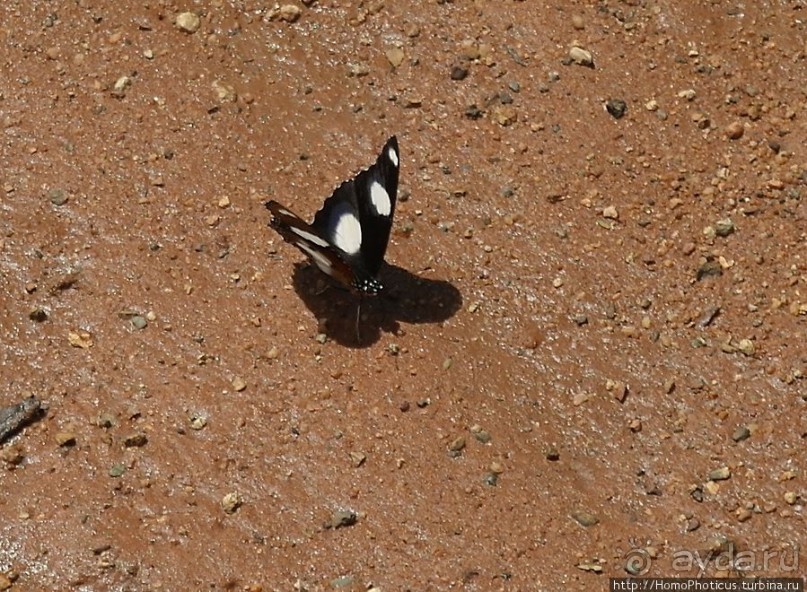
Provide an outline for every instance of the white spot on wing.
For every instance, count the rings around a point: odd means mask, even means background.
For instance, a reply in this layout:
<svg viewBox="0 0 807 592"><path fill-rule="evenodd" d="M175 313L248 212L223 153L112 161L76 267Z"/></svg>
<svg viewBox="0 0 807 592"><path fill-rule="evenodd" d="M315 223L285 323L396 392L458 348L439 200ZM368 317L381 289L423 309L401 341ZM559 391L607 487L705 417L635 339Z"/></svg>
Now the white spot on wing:
<svg viewBox="0 0 807 592"><path fill-rule="evenodd" d="M300 228L293 226L287 227L293 232L302 238L312 243L324 248L328 246L327 241L315 235Z"/></svg>
<svg viewBox="0 0 807 592"><path fill-rule="evenodd" d="M389 216L391 211L391 203L388 192L386 190L378 181L374 180L371 184L370 189L370 194L371 202L377 214L384 216Z"/></svg>
<svg viewBox="0 0 807 592"><path fill-rule="evenodd" d="M393 165L397 167L399 163L399 158L397 153L393 147L390 147L387 152L387 155L389 159L393 164Z"/></svg>
<svg viewBox="0 0 807 592"><path fill-rule="evenodd" d="M333 241L336 246L343 251L349 254L355 254L360 250L362 239L362 233L360 224L358 219L354 213L349 211L344 211L340 216L336 222L335 227Z"/></svg>
<svg viewBox="0 0 807 592"><path fill-rule="evenodd" d="M317 266L320 270L330 276L333 276L333 268L330 261L326 256L310 247L304 243L297 243L298 247L309 255L311 259Z"/></svg>

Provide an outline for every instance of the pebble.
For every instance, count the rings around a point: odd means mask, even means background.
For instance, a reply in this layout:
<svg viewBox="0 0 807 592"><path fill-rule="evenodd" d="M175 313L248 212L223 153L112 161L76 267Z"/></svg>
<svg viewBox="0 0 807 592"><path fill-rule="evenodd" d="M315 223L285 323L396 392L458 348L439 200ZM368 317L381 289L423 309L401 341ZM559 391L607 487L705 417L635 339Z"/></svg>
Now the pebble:
<svg viewBox="0 0 807 592"><path fill-rule="evenodd" d="M751 511L746 508L742 507L736 510L735 514L739 522L745 522L749 520L752 516Z"/></svg>
<svg viewBox="0 0 807 592"><path fill-rule="evenodd" d="M466 446L466 441L463 436L459 436L452 440L448 445L448 449L450 453L455 456L459 455Z"/></svg>
<svg viewBox="0 0 807 592"><path fill-rule="evenodd" d="M728 139L732 140L736 140L741 138L744 134L745 129L742 123L738 121L734 121L727 126L725 130L725 134Z"/></svg>
<svg viewBox="0 0 807 592"><path fill-rule="evenodd" d="M491 438L490 434L479 425L475 425L470 428L470 432L472 433L476 440L481 443L486 444L490 442Z"/></svg>
<svg viewBox="0 0 807 592"><path fill-rule="evenodd" d="M612 205L604 208L602 215L606 218L615 220L619 218L619 215L616 207Z"/></svg>
<svg viewBox="0 0 807 592"><path fill-rule="evenodd" d="M572 514L572 518L576 521L582 526L587 527L593 526L599 523L599 519L594 515L588 512L584 511L580 511Z"/></svg>
<svg viewBox="0 0 807 592"><path fill-rule="evenodd" d="M240 377L236 376L236 377L232 379L231 385L234 390L238 392L241 392L245 390L247 386L246 382Z"/></svg>
<svg viewBox="0 0 807 592"><path fill-rule="evenodd" d="M233 86L219 80L214 80L211 84L212 89L216 95L217 99L220 103L233 103L237 101L238 96L237 92Z"/></svg>
<svg viewBox="0 0 807 592"><path fill-rule="evenodd" d="M76 436L73 432L69 431L59 431L55 436L55 440L58 446L63 447L67 447L72 446L76 444Z"/></svg>
<svg viewBox="0 0 807 592"><path fill-rule="evenodd" d="M572 403L574 406L578 406L582 405L588 401L591 397L590 393L585 392L581 392L575 394L572 399Z"/></svg>
<svg viewBox="0 0 807 592"><path fill-rule="evenodd" d="M711 126L711 121L706 113L696 112L691 115L691 120L695 123L698 128L702 130L707 129Z"/></svg>
<svg viewBox="0 0 807 592"><path fill-rule="evenodd" d="M402 63L405 57L404 51L399 48L391 48L385 52L386 57L389 62L393 68L398 68Z"/></svg>
<svg viewBox="0 0 807 592"><path fill-rule="evenodd" d="M611 391L614 399L621 403L625 401L629 392L628 385L622 382L617 381L613 385Z"/></svg>
<svg viewBox="0 0 807 592"><path fill-rule="evenodd" d="M417 96L404 96L402 103L404 108L411 109L417 108L421 107L422 103L422 99Z"/></svg>
<svg viewBox="0 0 807 592"><path fill-rule="evenodd" d="M496 123L503 127L507 127L515 123L518 118L518 114L515 108L508 106L501 106L501 105L493 108L491 112L491 119Z"/></svg>
<svg viewBox="0 0 807 592"><path fill-rule="evenodd" d="M348 76L351 77L357 77L357 78L366 76L370 73L370 69L368 65L363 63L352 62L348 64Z"/></svg>
<svg viewBox="0 0 807 592"><path fill-rule="evenodd" d="M696 274L696 279L699 281L707 277L717 277L722 276L723 272L722 267L718 261L713 259L708 259L698 267Z"/></svg>
<svg viewBox="0 0 807 592"><path fill-rule="evenodd" d="M477 60L481 58L481 46L474 41L469 39L462 42L461 45L461 55L464 59L471 60Z"/></svg>
<svg viewBox="0 0 807 592"><path fill-rule="evenodd" d="M753 341L749 339L745 338L740 340L737 347L744 355L748 356L752 356L755 352L755 346Z"/></svg>
<svg viewBox="0 0 807 592"><path fill-rule="evenodd" d="M114 478L121 477L125 472L125 466L119 463L113 465L108 472L109 476Z"/></svg>
<svg viewBox="0 0 807 592"><path fill-rule="evenodd" d="M545 449L544 454L545 458L550 461L554 462L560 460L560 454L558 450L554 445L550 445Z"/></svg>
<svg viewBox="0 0 807 592"><path fill-rule="evenodd" d="M714 231L717 236L722 237L726 237L732 234L735 230L735 226L733 222L730 218L725 218L717 221L714 225Z"/></svg>
<svg viewBox="0 0 807 592"><path fill-rule="evenodd" d="M208 419L206 415L201 413L195 413L190 416L189 421L191 429L196 431L201 430L207 425Z"/></svg>
<svg viewBox="0 0 807 592"><path fill-rule="evenodd" d="M577 568L583 571L597 573L602 573L603 569L602 565L598 563L594 562L583 562L576 564Z"/></svg>
<svg viewBox="0 0 807 592"><path fill-rule="evenodd" d="M356 524L358 517L354 511L350 510L340 510L342 509L334 511L329 520L325 525L325 528L334 529L351 526Z"/></svg>
<svg viewBox="0 0 807 592"><path fill-rule="evenodd" d="M195 33L200 28L201 20L199 16L192 12L182 12L177 15L175 19L175 25L182 31L188 33Z"/></svg>
<svg viewBox="0 0 807 592"><path fill-rule="evenodd" d="M28 315L29 319L35 322L40 323L45 321L48 319L48 315L46 311L41 307L36 307L30 311Z"/></svg>
<svg viewBox="0 0 807 592"><path fill-rule="evenodd" d="M728 480L731 476L731 472L729 466L725 466L715 469L709 472L708 477L709 480L714 481Z"/></svg>
<svg viewBox="0 0 807 592"><path fill-rule="evenodd" d="M140 315L133 315L130 320L131 323L134 328L140 330L144 329L148 325L148 321L144 316Z"/></svg>
<svg viewBox="0 0 807 592"><path fill-rule="evenodd" d="M222 508L225 513L229 514L233 514L243 503L240 495L236 492L232 492L225 495L222 499L220 503Z"/></svg>
<svg viewBox="0 0 807 592"><path fill-rule="evenodd" d="M710 495L714 496L719 492L720 488L719 484L713 481L707 481L703 489Z"/></svg>
<svg viewBox="0 0 807 592"><path fill-rule="evenodd" d="M111 93L113 97L120 98L124 97L128 88L132 85L132 78L128 76L124 75L119 77L115 82L112 89Z"/></svg>
<svg viewBox="0 0 807 592"><path fill-rule="evenodd" d="M472 104L467 106L464 113L465 117L470 118L468 119L476 120L482 117L484 113L476 104Z"/></svg>
<svg viewBox="0 0 807 592"><path fill-rule="evenodd" d="M19 445L14 445L0 448L0 459L10 467L12 467L21 464L25 458L24 453L24 449Z"/></svg>
<svg viewBox="0 0 807 592"><path fill-rule="evenodd" d="M720 312L721 308L713 305L706 308L702 313L697 323L698 327L704 328L710 325Z"/></svg>
<svg viewBox="0 0 807 592"><path fill-rule="evenodd" d="M110 413L101 413L96 421L96 426L106 429L116 426L116 419L114 415Z"/></svg>
<svg viewBox="0 0 807 592"><path fill-rule="evenodd" d="M62 189L51 189L48 193L48 198L53 205L60 206L64 205L68 200L68 195L66 191Z"/></svg>
<svg viewBox="0 0 807 592"><path fill-rule="evenodd" d="M292 23L299 19L301 15L302 11L298 6L291 4L287 4L280 6L278 14L279 18L286 22Z"/></svg>
<svg viewBox="0 0 807 592"><path fill-rule="evenodd" d="M625 114L627 110L627 104L624 100L620 99L610 99L606 101L605 106L606 111L616 119L622 118Z"/></svg>
<svg viewBox="0 0 807 592"><path fill-rule="evenodd" d="M734 442L739 442L747 439L750 437L751 433L748 427L744 426L740 426L736 428L731 437Z"/></svg>
<svg viewBox="0 0 807 592"><path fill-rule="evenodd" d="M594 67L593 56L589 51L577 46L573 46L569 51L568 56L571 61L576 64L588 67Z"/></svg>
<svg viewBox="0 0 807 592"><path fill-rule="evenodd" d="M462 81L468 76L469 72L468 68L462 65L454 65L451 69L450 76L451 80L458 81Z"/></svg>
<svg viewBox="0 0 807 592"><path fill-rule="evenodd" d="M139 433L132 434L126 437L123 442L124 446L128 448L133 447L141 447L147 444L148 440L147 435L143 432Z"/></svg>

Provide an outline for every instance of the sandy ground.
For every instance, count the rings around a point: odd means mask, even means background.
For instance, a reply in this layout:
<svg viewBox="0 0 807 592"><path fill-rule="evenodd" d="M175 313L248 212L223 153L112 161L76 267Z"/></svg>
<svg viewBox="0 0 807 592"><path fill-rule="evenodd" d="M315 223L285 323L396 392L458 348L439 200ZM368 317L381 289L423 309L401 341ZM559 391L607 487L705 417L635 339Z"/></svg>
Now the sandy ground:
<svg viewBox="0 0 807 592"><path fill-rule="evenodd" d="M0 6L0 253L1 408L35 394L48 409L8 439L0 450L0 590L468 590L606 590L610 576L795 575L807 573L807 453L807 3L789 2L318 1L279 12L262 2L76 2L3 2ZM311 216L337 184L369 164L392 133L402 146L400 199L383 277L390 291L363 307L361 344L352 332L356 300L332 286L269 227L263 201L273 198Z"/></svg>

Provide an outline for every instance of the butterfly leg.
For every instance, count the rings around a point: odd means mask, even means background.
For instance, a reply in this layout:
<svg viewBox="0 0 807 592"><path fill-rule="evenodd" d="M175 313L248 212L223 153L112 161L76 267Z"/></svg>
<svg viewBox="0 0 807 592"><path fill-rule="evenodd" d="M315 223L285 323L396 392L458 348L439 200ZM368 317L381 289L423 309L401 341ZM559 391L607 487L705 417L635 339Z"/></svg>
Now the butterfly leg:
<svg viewBox="0 0 807 592"><path fill-rule="evenodd" d="M355 327L356 332L357 342L361 343L360 326L361 312L361 308L362 298L360 295L357 307L357 311Z"/></svg>

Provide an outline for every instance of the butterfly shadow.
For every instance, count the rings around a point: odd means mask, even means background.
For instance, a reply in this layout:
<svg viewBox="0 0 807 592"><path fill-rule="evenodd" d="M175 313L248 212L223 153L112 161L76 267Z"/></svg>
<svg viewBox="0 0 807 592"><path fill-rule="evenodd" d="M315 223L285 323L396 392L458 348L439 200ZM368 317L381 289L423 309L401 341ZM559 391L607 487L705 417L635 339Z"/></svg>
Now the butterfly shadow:
<svg viewBox="0 0 807 592"><path fill-rule="evenodd" d="M368 347L380 339L381 332L396 333L400 332L400 322L413 324L442 322L454 315L462 306L462 298L459 290L448 281L421 278L395 265L385 264L379 275L386 289L377 297L360 297L330 282L313 266L306 263L295 264L292 281L296 292L318 321L320 331L341 345L356 348ZM356 319L359 305L360 313L357 336Z"/></svg>

